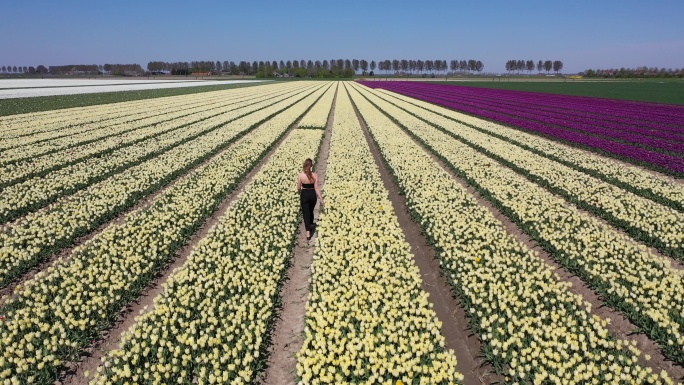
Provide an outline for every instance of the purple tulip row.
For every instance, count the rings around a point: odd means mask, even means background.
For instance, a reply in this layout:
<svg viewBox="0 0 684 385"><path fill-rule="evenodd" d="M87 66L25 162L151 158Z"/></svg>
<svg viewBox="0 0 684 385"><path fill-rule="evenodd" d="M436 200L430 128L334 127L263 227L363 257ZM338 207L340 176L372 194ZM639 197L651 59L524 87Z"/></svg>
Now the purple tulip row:
<svg viewBox="0 0 684 385"><path fill-rule="evenodd" d="M435 96L426 91L433 87L436 92L445 87L450 88L462 88L458 86L442 85L411 82L400 82L375 81L361 83L372 88L381 88L456 110L475 115L566 141L601 150L625 158L647 163L660 168L678 173L684 173L684 159L678 156L665 154L626 143L618 142L602 137L585 133L583 128L568 129L559 127L558 120L549 123L546 118L518 113L513 114L506 109L506 113L489 108L483 108L475 103L466 103L458 98L449 99L441 96ZM626 111L630 109L634 102L627 102L625 106ZM603 99L587 98L593 101ZM596 133L596 128L588 132ZM677 144L682 145L681 141Z"/></svg>
<svg viewBox="0 0 684 385"><path fill-rule="evenodd" d="M684 141L684 129L678 129L662 123L627 121L620 116L612 116L593 113L580 109L571 109L540 105L533 101L529 101L525 98L517 99L499 99L477 95L464 95L458 94L458 99L464 103L469 103L483 107L503 109L513 112L517 111L531 113L545 117L562 119L563 123L574 122L604 128L622 133L629 133L640 136L678 142ZM440 97L452 101L455 95L445 92L426 89L421 92L427 92L434 97Z"/></svg>
<svg viewBox="0 0 684 385"><path fill-rule="evenodd" d="M672 133L666 138L656 138L644 134L643 129L634 129L638 132L625 131L623 126L615 123L605 124L592 123L590 119L581 123L570 114L556 113L547 113L534 109L522 107L512 107L506 106L501 103L485 102L470 99L457 101L462 104L480 110L489 110L503 114L527 119L531 121L555 125L562 129L577 131L605 138L610 140L615 139L643 147L649 147L657 151L668 151L684 155L684 136ZM430 96L436 100L449 102L453 100L446 95L437 93L433 94L426 91L419 91L415 94L421 97Z"/></svg>
<svg viewBox="0 0 684 385"><path fill-rule="evenodd" d="M417 83L410 87L428 89L432 92L443 91L462 98L480 97L501 102L523 102L527 105L564 110L570 114L582 114L598 119L606 119L627 124L678 132L684 132L684 106L659 104L586 97L528 92L490 89L475 87L442 85L423 83ZM397 82L399 86L403 85L410 86L406 82Z"/></svg>
<svg viewBox="0 0 684 385"><path fill-rule="evenodd" d="M583 118L576 113L581 109L570 110L564 109L557 109L553 112L549 112L537 106L530 106L524 97L527 93L523 92L511 91L507 98L495 100L490 98L483 98L473 93L461 92L462 88L473 90L483 90L473 87L459 87L428 84L420 84L414 86L405 82L398 82L396 87L408 86L411 92L423 93L431 97L445 99L449 102L458 102L482 109L490 109L500 113L523 117L544 123L554 124L566 129L577 130L609 139L614 139L631 143L658 151L668 151L678 154L684 154L684 129L675 132L652 128L632 126L622 123L602 121L596 118ZM440 88L432 88L436 86Z"/></svg>

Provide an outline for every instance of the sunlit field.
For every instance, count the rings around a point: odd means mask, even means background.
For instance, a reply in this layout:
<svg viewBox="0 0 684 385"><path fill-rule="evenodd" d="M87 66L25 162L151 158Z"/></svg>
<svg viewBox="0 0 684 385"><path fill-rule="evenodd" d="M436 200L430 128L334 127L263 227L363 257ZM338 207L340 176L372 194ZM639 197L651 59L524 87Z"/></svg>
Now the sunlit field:
<svg viewBox="0 0 684 385"><path fill-rule="evenodd" d="M0 383L195 384L301 383L310 384L675 384L684 373L684 106L597 98L605 95L584 85L583 97L523 91L557 92L560 85L523 83L462 84L391 81L306 81L239 84L222 81L153 84L160 94L106 93L93 105L60 96L0 100ZM313 159L326 205L317 207L314 237L306 242L295 180L305 158ZM0 83L0 95L56 95L57 89L114 91L130 82L74 82ZM185 94L176 87L213 86Z"/></svg>

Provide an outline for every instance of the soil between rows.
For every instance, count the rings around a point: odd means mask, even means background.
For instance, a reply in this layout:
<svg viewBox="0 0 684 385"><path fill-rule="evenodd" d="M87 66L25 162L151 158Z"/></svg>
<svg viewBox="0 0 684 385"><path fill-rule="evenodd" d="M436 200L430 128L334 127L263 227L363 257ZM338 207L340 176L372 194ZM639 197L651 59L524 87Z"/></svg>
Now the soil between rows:
<svg viewBox="0 0 684 385"><path fill-rule="evenodd" d="M684 368L675 364L663 356L658 344L642 333L632 334L639 329L620 313L605 305L600 296L594 290L590 288L577 276L568 271L553 259L549 255L540 245L506 216L493 206L490 201L482 197L476 189L454 174L450 167L445 164L431 151L411 137L412 141L422 148L432 159L435 163L449 174L451 178L467 190L476 200L478 204L486 208L493 214L495 218L503 224L507 232L523 243L527 248L536 250L539 256L559 278L560 281L570 282L572 286L568 291L579 295L592 305L592 313L604 319L610 319L610 324L606 327L615 337L629 341L636 341L637 347L644 354L651 355L651 361L646 361L642 355L639 362L643 366L652 368L656 374L664 369L672 379L684 379ZM655 252L659 255L672 261L673 267L681 270L681 265L678 261ZM609 225L605 220L598 218L602 223ZM504 166L493 160L500 168ZM622 233L621 229L616 229ZM653 252L653 248L648 248Z"/></svg>
<svg viewBox="0 0 684 385"><path fill-rule="evenodd" d="M306 309L310 291L311 266L315 249L316 232L310 241L306 241L306 230L302 221L300 221L297 238L293 251L292 260L280 293L282 306L278 313L271 335L271 343L268 349L268 359L265 370L261 373L255 382L264 385L296 385L296 355L303 345ZM323 191L325 183L325 175L330 146L330 140L337 95L336 93L328 119L325 134L315 164L315 170L319 179L319 186ZM319 202L314 212L314 216L317 220L321 213L321 206Z"/></svg>
<svg viewBox="0 0 684 385"><path fill-rule="evenodd" d="M152 311L154 307L154 299L163 292L163 284L177 268L183 266L199 241L207 236L211 230L227 212L254 177L289 136L301 118L288 129L288 130L231 193L227 195L214 212L200 227L198 231L193 234L187 242L176 254L170 262L160 271L158 275L141 294L137 301L131 303L123 309L114 326L104 333L101 340L94 342L84 355L80 362L72 364L55 384L72 385L88 385L88 380L85 376L86 371L93 375L101 363L101 358L107 355L110 351L118 348L123 334L135 323L135 317L142 313ZM227 148L209 159L211 159L231 149ZM184 175L189 175L190 171Z"/></svg>
<svg viewBox="0 0 684 385"><path fill-rule="evenodd" d="M405 237L410 246L421 275L422 283L422 289L429 294L429 300L432 304L437 317L442 323L441 332L445 339L445 348L454 350L457 361L457 370L464 375L464 385L489 384L504 379L494 373L490 365L481 358L481 344L478 337L468 329L468 318L464 310L452 293L451 288L441 274L439 263L434 250L428 243L427 239L423 234L419 224L413 221L408 211L405 197L400 194L400 190L383 161L382 156L376 144L370 135L367 127L354 103L354 108L379 171L385 188L388 192L396 215Z"/></svg>

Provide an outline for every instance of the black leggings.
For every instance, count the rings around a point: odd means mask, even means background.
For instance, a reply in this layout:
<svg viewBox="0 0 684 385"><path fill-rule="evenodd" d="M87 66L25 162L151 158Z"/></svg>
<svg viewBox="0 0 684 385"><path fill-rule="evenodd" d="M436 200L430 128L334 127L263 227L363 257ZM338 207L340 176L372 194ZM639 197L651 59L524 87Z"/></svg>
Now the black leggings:
<svg viewBox="0 0 684 385"><path fill-rule="evenodd" d="M312 231L312 225L314 217L314 208L317 202L317 197L314 189L303 189L300 196L300 200L304 221L306 231Z"/></svg>

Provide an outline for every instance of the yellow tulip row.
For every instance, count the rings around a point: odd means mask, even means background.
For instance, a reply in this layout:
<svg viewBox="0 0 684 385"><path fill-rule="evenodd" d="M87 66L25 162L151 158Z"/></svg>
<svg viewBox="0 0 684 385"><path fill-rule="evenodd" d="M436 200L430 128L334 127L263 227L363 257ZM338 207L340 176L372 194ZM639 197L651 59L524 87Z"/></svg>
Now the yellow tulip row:
<svg viewBox="0 0 684 385"><path fill-rule="evenodd" d="M505 376L507 383L618 384L645 383L673 383L664 372L659 374L638 364L639 351L627 341L617 340L606 329L607 321L591 314L591 305L568 291L570 284L561 281L549 266L543 263L535 252L506 232L504 225L497 219L445 171L436 165L430 156L394 123L364 97L371 93L366 89L359 87L350 93L398 184L405 194L409 210L419 219L421 226L436 248L442 269L451 285L459 295L481 339L485 358L491 362L496 371Z"/></svg>
<svg viewBox="0 0 684 385"><path fill-rule="evenodd" d="M277 150L206 238L200 241L184 265L173 273L164 286L164 292L154 300L154 309L137 318L135 324L122 338L121 346L107 355L92 384L159 383L203 384L218 383L249 384L261 365L271 322L274 318L280 283L291 255L291 248L300 218L298 197L293 192L293 175L297 174L302 159L314 158L324 132L320 130L294 130Z"/></svg>
<svg viewBox="0 0 684 385"><path fill-rule="evenodd" d="M74 250L68 258L38 274L30 280L16 288L12 296L0 310L5 319L0 322L0 381L8 380L23 383L52 384L62 361L78 358L78 351L84 347L114 320L124 306L136 298L160 269L214 210L227 193L231 191L268 150L324 92L321 88L267 121L210 161L182 179L158 196L148 208L130 213L123 223L111 225L92 239Z"/></svg>
<svg viewBox="0 0 684 385"><path fill-rule="evenodd" d="M0 186L5 186L21 182L33 176L40 177L55 169L78 162L93 156L101 156L114 150L160 134L175 128L197 122L230 110L237 110L249 112L263 108L285 97L300 92L302 85L297 88L287 87L272 87L277 90L277 94L263 92L255 95L243 95L242 100L212 107L210 110L197 112L168 121L161 121L156 124L137 129L131 132L107 137L93 142L64 149L0 166Z"/></svg>
<svg viewBox="0 0 684 385"><path fill-rule="evenodd" d="M623 312L630 320L661 345L665 355L679 363L684 362L684 272L673 268L669 259L655 255L644 246L636 243L629 237L533 183L466 145L437 129L423 126L405 126L439 156L443 158L459 174L480 189L482 193L543 246L557 260L569 270L576 274L602 295L608 304Z"/></svg>
<svg viewBox="0 0 684 385"><path fill-rule="evenodd" d="M443 384L460 382L464 377L456 371L456 359L452 351L444 350L444 339L440 332L441 325L430 305L427 294L421 288L420 275L403 234L349 98L344 88L339 86L335 108L325 187L326 206L318 227L317 247L312 265L311 294L306 309L304 343L297 356L297 372L302 384L393 383L398 380L408 384Z"/></svg>
<svg viewBox="0 0 684 385"><path fill-rule="evenodd" d="M132 122L123 122L106 126L99 129L87 131L73 135L69 135L14 148L9 149L0 153L0 165L15 162L22 160L29 160L33 157L45 154L50 154L60 150L67 150L73 147L99 141L103 139L114 139L114 144L119 144L126 135L134 132L138 129L174 120L198 112L216 110L234 101L224 101L219 99L210 104L205 104L187 109L177 107L160 115L156 114L139 119ZM293 87L291 84L286 87Z"/></svg>
<svg viewBox="0 0 684 385"><path fill-rule="evenodd" d="M62 196L73 192L162 153L178 145L193 139L198 136L219 128L231 121L247 114L263 109L274 103L296 97L302 90L298 89L281 95L269 96L267 100L234 108L227 106L207 112L195 114L189 117L184 117L156 125L149 129L141 129L138 133L143 140L135 144L118 149L104 156L93 156L82 161L52 172L45 176L34 177L23 182L4 188L0 201L0 224L39 208ZM60 158L55 154L50 154L53 159ZM145 136L152 137L144 140ZM115 143L117 139L110 141ZM133 137L137 135L126 135Z"/></svg>
<svg viewBox="0 0 684 385"><path fill-rule="evenodd" d="M315 105L302 119L297 126L303 128L326 128L328 119L332 106L338 85L330 88L322 98L320 102Z"/></svg>
<svg viewBox="0 0 684 385"><path fill-rule="evenodd" d="M552 160L543 157L516 145L474 129L437 114L406 103L398 102L404 110L373 94L373 102L384 111L409 127L435 125L489 156L555 193L609 221L613 225L624 229L635 239L655 246L665 254L684 260L684 213L633 193Z"/></svg>
<svg viewBox="0 0 684 385"><path fill-rule="evenodd" d="M86 144L116 136L122 136L142 128L179 118L187 115L217 108L220 102L208 104L204 104L187 110L177 107L160 115L147 116L132 122L125 121L95 130L90 130L79 133L37 142L7 149L0 153L0 163L1 165L31 158L40 155L53 153L60 150L65 150L77 146Z"/></svg>
<svg viewBox="0 0 684 385"><path fill-rule="evenodd" d="M635 192L663 203L669 203L680 210L684 210L684 188L673 182L670 177L627 164L554 141L471 116L415 99L379 89L378 95L387 95L393 99L397 99L436 113L499 137L549 158L556 160L596 176L604 180L619 186L633 188Z"/></svg>
<svg viewBox="0 0 684 385"><path fill-rule="evenodd" d="M101 119L96 122L80 125L75 123L57 130L53 130L46 132L32 132L30 125L28 123L20 135L8 135L0 137L0 149L8 149L26 146L73 135L81 135L98 131L102 132L113 126L120 126L124 124L133 125L139 120L156 117L161 121L166 113L201 108L207 109L216 104L225 103L224 99L215 97L211 99L197 100L189 105L185 105L180 101L167 105L168 104L161 105L156 109L151 109L149 105L140 107L134 110L129 110L129 114L110 119ZM78 112L75 112L75 121L78 120ZM103 135L107 135L105 131Z"/></svg>
<svg viewBox="0 0 684 385"><path fill-rule="evenodd" d="M121 118L135 119L149 114L150 109L159 109L160 105L181 107L198 105L211 101L222 99L237 92L249 92L246 87L241 88L188 95L184 95L160 98L148 99L108 104L29 113L0 117L0 138L15 138L24 136L39 135L52 131L59 131L73 127L108 124L106 120L116 121ZM254 93L258 87L264 88L266 86L256 86Z"/></svg>
<svg viewBox="0 0 684 385"><path fill-rule="evenodd" d="M20 275L57 250L69 244L78 237L91 231L99 225L104 223L135 203L138 199L152 192L201 161L219 151L232 141L275 113L290 108L299 99L305 97L305 92L295 98L284 100L273 105L232 121L218 129L176 147L165 153L61 199L54 204L31 213L6 226L0 233L0 287L6 286L13 278ZM322 94L326 89L316 82L318 89L313 91L317 95Z"/></svg>
<svg viewBox="0 0 684 385"><path fill-rule="evenodd" d="M50 131L59 130L76 125L92 124L107 119L114 119L126 115L126 111L135 111L150 100L137 100L139 101L82 107L27 113L0 117L0 137L5 138L11 138L44 133ZM177 103L177 99L168 102Z"/></svg>

